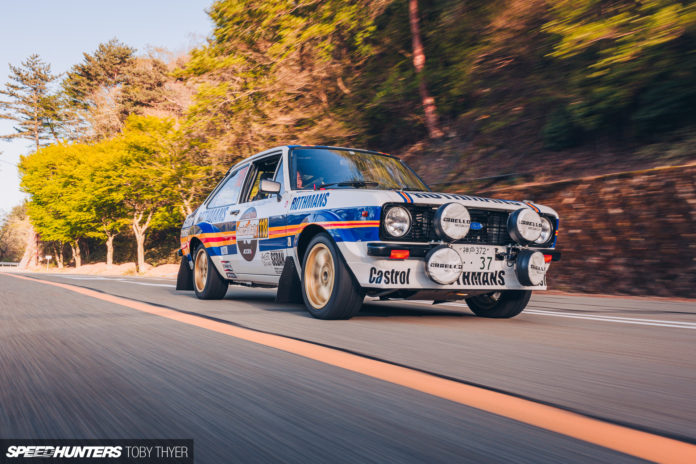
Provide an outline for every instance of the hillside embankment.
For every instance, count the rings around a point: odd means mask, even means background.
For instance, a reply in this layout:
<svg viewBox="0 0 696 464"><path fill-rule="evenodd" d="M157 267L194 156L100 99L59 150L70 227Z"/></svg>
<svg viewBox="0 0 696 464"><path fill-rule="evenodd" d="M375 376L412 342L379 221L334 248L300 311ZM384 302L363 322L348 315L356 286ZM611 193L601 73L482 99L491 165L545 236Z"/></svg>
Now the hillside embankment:
<svg viewBox="0 0 696 464"><path fill-rule="evenodd" d="M506 199L527 199L553 207L560 215L560 229L557 248L562 251L562 260L552 265L549 280L549 288L574 292L696 298L696 164L684 165L579 178L546 183L527 184L478 192L483 195Z"/></svg>

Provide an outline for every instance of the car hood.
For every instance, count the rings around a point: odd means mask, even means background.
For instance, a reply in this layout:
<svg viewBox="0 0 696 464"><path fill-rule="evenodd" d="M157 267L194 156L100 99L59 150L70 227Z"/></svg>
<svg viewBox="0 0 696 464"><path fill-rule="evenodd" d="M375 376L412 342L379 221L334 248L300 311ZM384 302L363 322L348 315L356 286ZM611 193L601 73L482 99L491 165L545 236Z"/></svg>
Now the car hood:
<svg viewBox="0 0 696 464"><path fill-rule="evenodd" d="M469 208L505 211L514 211L521 208L530 208L535 209L544 214L548 214L557 217L558 215L552 208L529 201L497 199L465 194L437 192L406 191L356 189L327 189L331 196L328 207L337 207L344 204L361 204L366 205L370 204L399 203L412 204L435 205L457 202Z"/></svg>

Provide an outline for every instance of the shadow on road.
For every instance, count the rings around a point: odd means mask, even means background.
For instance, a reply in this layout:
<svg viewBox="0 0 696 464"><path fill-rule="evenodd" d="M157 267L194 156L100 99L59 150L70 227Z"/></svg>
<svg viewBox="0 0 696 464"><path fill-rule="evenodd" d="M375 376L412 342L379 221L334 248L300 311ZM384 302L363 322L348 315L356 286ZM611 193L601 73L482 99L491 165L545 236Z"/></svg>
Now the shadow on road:
<svg viewBox="0 0 696 464"><path fill-rule="evenodd" d="M464 311L446 310L433 306L433 309L419 307L401 306L397 306L398 303L389 305L379 304L375 304L367 301L363 306L360 312L356 317L412 317L416 316L421 317L436 317L441 318L445 317L461 319L461 318L474 317L473 314Z"/></svg>

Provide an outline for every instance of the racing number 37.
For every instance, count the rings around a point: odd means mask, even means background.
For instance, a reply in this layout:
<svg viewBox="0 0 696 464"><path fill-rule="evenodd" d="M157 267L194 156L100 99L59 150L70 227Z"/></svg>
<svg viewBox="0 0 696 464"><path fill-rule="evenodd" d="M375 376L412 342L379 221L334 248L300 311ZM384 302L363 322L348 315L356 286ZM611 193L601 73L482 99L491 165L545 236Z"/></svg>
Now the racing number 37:
<svg viewBox="0 0 696 464"><path fill-rule="evenodd" d="M489 256L487 257L480 256L481 263L481 267L478 269L483 270L490 270L491 265L492 261L492 257Z"/></svg>

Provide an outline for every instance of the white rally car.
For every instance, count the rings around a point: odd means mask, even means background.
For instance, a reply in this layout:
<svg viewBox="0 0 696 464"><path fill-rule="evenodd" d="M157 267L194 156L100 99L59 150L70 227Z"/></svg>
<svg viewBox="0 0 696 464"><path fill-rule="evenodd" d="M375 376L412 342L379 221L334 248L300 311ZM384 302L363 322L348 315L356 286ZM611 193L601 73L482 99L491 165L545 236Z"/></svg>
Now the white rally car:
<svg viewBox="0 0 696 464"><path fill-rule="evenodd" d="M558 228L558 215L553 209L526 201L497 200L468 195L435 193L409 168L394 156L356 149L316 146L285 146L261 152L235 165L199 208L185 220L181 232L181 265L176 289L193 290L200 299L222 299L230 283L252 286L278 287L278 302L304 302L311 315L323 319L346 319L358 312L366 295L387 299L427 299L440 302L464 299L476 316L506 318L519 314L526 306L533 290L546 290L546 274L551 262L561 256L554 250Z"/></svg>

